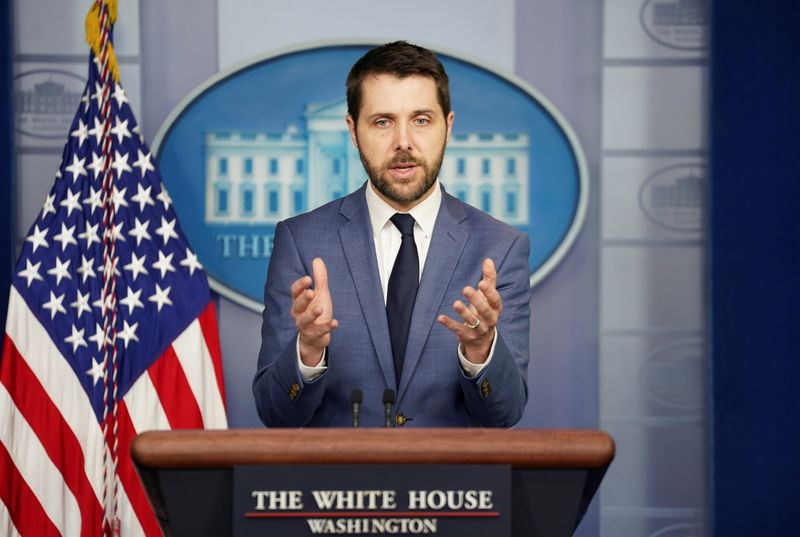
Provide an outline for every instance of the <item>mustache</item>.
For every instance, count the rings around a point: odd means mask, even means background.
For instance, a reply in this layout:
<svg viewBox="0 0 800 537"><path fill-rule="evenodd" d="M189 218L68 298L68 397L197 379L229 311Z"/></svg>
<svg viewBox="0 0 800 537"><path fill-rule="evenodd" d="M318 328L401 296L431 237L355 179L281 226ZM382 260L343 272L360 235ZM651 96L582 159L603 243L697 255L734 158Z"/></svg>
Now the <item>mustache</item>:
<svg viewBox="0 0 800 537"><path fill-rule="evenodd" d="M419 165L418 160L413 157L410 152L406 150L402 150L395 155L387 164L388 168L399 165L405 165L410 164Z"/></svg>

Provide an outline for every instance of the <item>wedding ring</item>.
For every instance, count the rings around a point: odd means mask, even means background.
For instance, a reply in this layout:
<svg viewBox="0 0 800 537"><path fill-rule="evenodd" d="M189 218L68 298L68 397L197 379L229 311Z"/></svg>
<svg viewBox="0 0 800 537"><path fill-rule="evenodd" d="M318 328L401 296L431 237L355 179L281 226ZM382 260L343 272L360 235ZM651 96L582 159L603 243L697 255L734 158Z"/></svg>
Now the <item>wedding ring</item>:
<svg viewBox="0 0 800 537"><path fill-rule="evenodd" d="M476 328L480 325L481 321L480 318L476 318L476 320L474 324L466 324L467 327L471 329L475 329Z"/></svg>

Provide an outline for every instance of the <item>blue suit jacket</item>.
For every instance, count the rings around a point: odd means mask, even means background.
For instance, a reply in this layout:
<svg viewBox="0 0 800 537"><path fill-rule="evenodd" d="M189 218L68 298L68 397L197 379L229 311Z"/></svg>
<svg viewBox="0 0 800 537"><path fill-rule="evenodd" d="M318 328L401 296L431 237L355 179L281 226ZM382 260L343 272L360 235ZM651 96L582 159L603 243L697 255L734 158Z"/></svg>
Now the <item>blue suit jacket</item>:
<svg viewBox="0 0 800 537"><path fill-rule="evenodd" d="M356 387L363 391L361 426L382 426L384 418L382 395L385 388L398 389L395 410L409 419L406 426L511 426L519 420L526 404L530 316L528 258L528 236L443 192L443 197L421 278L413 312L402 373L398 383L395 377L390 338L366 199L363 186L352 194L277 224L266 284L261 347L253 388L259 416L267 426L351 426L350 392ZM462 297L462 288L480 282L482 260L487 257L494 259L504 308L498 324L498 338L491 364L476 378L468 378L458 364L456 336L435 320L440 313L459 319L451 304ZM297 364L295 326L290 314L291 303L290 286L297 278L311 273L311 262L317 256L326 262L334 315L340 326L333 332L327 354L328 370L313 382L304 382Z"/></svg>

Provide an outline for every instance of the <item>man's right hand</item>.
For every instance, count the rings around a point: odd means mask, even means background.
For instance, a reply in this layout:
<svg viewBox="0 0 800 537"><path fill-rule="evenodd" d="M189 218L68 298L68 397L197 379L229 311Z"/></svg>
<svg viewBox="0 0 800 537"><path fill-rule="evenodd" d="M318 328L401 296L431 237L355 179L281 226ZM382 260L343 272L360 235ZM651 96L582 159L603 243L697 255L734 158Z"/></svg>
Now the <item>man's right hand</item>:
<svg viewBox="0 0 800 537"><path fill-rule="evenodd" d="M293 300L291 314L295 322L299 336L300 359L304 365L311 367L318 365L323 356L324 351L330 342L330 333L338 327L338 321L333 318L333 305L328 284L327 268L321 258L315 258L312 262L312 271L313 277L303 276L294 282L291 287L291 291Z"/></svg>

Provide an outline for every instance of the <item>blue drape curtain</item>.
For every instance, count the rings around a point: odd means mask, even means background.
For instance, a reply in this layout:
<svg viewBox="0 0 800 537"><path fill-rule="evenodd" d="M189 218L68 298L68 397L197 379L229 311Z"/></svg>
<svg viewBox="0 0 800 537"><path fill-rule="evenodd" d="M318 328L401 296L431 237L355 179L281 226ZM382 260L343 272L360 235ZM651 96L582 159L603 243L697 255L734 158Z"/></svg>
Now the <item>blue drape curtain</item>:
<svg viewBox="0 0 800 537"><path fill-rule="evenodd" d="M9 288L14 259L15 213L14 209L16 197L15 178L14 129L13 68L13 8L11 0L0 0L0 124L0 186L0 321L5 328L5 322Z"/></svg>
<svg viewBox="0 0 800 537"><path fill-rule="evenodd" d="M800 473L800 289L800 161L798 147L800 140L800 8L796 2L773 0L756 3L740 0L713 1L712 18L710 235L712 394L711 452L713 457L712 494L714 536L718 537L798 535L796 514Z"/></svg>

